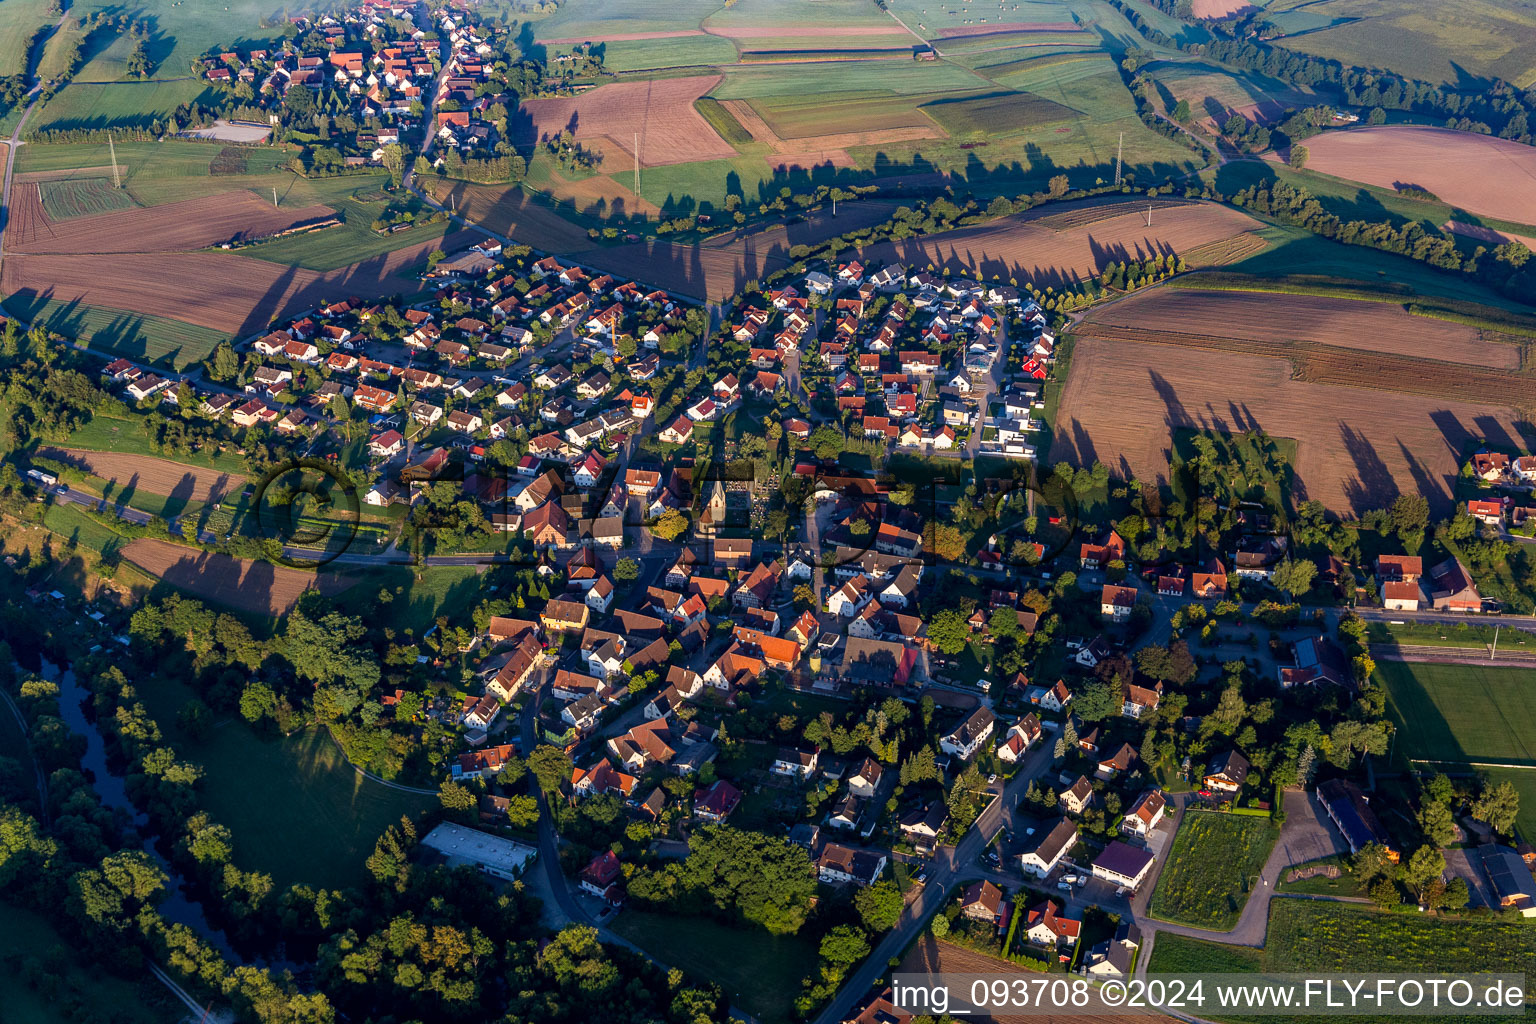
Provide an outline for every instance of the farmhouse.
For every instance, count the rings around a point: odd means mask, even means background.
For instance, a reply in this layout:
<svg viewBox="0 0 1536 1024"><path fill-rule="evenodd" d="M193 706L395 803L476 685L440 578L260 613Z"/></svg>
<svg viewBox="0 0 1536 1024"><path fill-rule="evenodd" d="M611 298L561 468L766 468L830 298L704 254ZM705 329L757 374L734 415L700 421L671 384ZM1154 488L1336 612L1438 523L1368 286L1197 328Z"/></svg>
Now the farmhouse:
<svg viewBox="0 0 1536 1024"><path fill-rule="evenodd" d="M1431 604L1434 610L1467 613L1476 613L1482 611L1482 598L1465 566L1458 559L1450 558L1429 569Z"/></svg>

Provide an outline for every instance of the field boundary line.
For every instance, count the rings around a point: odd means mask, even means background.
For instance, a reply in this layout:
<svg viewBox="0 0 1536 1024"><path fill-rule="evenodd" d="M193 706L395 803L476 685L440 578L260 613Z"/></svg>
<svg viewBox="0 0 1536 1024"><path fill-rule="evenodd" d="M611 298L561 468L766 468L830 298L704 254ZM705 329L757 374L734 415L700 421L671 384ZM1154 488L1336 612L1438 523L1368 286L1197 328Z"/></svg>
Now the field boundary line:
<svg viewBox="0 0 1536 1024"><path fill-rule="evenodd" d="M1459 761L1436 759L1410 758L1408 760L1410 764L1445 765L1479 768L1486 768L1536 771L1536 763L1519 764L1500 762Z"/></svg>

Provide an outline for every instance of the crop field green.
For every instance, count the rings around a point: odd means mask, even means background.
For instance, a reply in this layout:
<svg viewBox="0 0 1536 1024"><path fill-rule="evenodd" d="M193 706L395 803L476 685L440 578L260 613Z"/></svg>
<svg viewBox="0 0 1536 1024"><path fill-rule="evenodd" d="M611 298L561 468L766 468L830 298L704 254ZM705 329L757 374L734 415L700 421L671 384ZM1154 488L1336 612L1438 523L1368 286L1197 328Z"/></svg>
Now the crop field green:
<svg viewBox="0 0 1536 1024"><path fill-rule="evenodd" d="M1266 19L1286 33L1272 43L1297 51L1360 66L1382 68L1436 82L1461 83L1472 77L1500 78L1522 89L1536 83L1536 11L1527 5L1489 0L1445 0L1432 4L1403 4L1388 0L1274 0L1266 6Z"/></svg>
<svg viewBox="0 0 1536 1024"><path fill-rule="evenodd" d="M49 0L4 0L0 5L0 77L7 77L25 72L27 59L26 46L36 31L51 20L48 15Z"/></svg>
<svg viewBox="0 0 1536 1024"><path fill-rule="evenodd" d="M741 146L751 144L753 140L751 135L730 112L712 97L704 96L694 101L694 107L724 140L734 146Z"/></svg>
<svg viewBox="0 0 1536 1024"><path fill-rule="evenodd" d="M236 716L219 722L201 742L183 734L176 724L177 711L195 695L191 688L174 681L157 679L138 688L138 694L165 734L183 755L205 767L199 802L215 820L229 827L234 837L235 862L248 869L270 873L279 891L297 881L330 888L361 885L366 877L363 864L382 831L405 815L413 817L437 803L436 797L395 790L356 774L324 730L312 729L286 737L263 738Z"/></svg>
<svg viewBox="0 0 1536 1024"><path fill-rule="evenodd" d="M990 10L962 0L888 0L888 9L913 30L929 39L938 39L944 30L981 32L1006 30L1009 25L1060 25L1092 19L1097 13L1097 5L1090 0L1020 0L1004 3Z"/></svg>
<svg viewBox="0 0 1536 1024"><path fill-rule="evenodd" d="M1199 927L1225 930L1235 925L1249 896L1250 886L1261 870L1278 835L1278 827L1269 818L1189 809L1183 817L1148 908L1153 917Z"/></svg>
<svg viewBox="0 0 1536 1024"><path fill-rule="evenodd" d="M799 139L844 132L877 131L912 126L925 126L931 123L918 108L911 96L873 93L829 93L806 96L778 96L756 100L751 105L775 133L785 139Z"/></svg>
<svg viewBox="0 0 1536 1024"><path fill-rule="evenodd" d="M50 220L54 221L130 208L137 205L130 194L124 189L113 188L107 178L72 178L58 181L46 181L39 184L42 202Z"/></svg>
<svg viewBox="0 0 1536 1024"><path fill-rule="evenodd" d="M533 23L536 39L600 39L603 35L698 30L703 19L721 8L720 0L573 0L562 4L549 16Z"/></svg>
<svg viewBox="0 0 1536 1024"><path fill-rule="evenodd" d="M146 972L137 983L124 980L87 961L80 953L78 940L61 935L45 916L5 903L0 903L0 1006L4 1006L6 1024L56 1024L64 1020L112 1020L127 1024L171 1024L186 1017L186 1009Z"/></svg>
<svg viewBox="0 0 1536 1024"><path fill-rule="evenodd" d="M371 225L385 209L385 203L360 199L350 194L335 194L320 200L338 211L345 219L341 225L261 243L241 250L241 255L319 271L334 270L408 246L439 239L456 227L449 221L420 225L390 234L381 234L372 230ZM352 189L365 194L371 191L359 188L353 179ZM334 182L347 179L329 179Z"/></svg>
<svg viewBox="0 0 1536 1024"><path fill-rule="evenodd" d="M739 58L736 46L727 38L708 34L633 40L614 40L602 44L605 70L620 73L656 69L733 63Z"/></svg>
<svg viewBox="0 0 1536 1024"><path fill-rule="evenodd" d="M276 27L262 28L262 21L280 13L282 7L267 0L227 0L216 7L211 3L189 3L184 0L138 0L127 10L115 0L75 0L68 5L71 15L85 18L99 10L112 14L127 13L134 17L150 19L154 28L148 48L152 66L152 78L166 80L187 77L192 60L208 51L237 41L254 46L280 37L281 21ZM126 77L126 61L133 48L120 39L106 47L92 47L76 79L81 82L114 82Z"/></svg>
<svg viewBox="0 0 1536 1024"><path fill-rule="evenodd" d="M208 84L198 80L110 83L71 82L38 110L27 124L27 130L122 127L148 127L151 121L173 111L180 105L198 101L204 94Z"/></svg>
<svg viewBox="0 0 1536 1024"><path fill-rule="evenodd" d="M890 28L899 26L869 0L738 0L729 6L717 5L717 10L704 21L707 28L727 33L736 28L755 28L787 25Z"/></svg>
<svg viewBox="0 0 1536 1024"><path fill-rule="evenodd" d="M379 186L384 174L308 181L278 167L288 158L281 150L257 147L245 150L246 173L242 175L212 175L209 169L222 148L208 143L174 140L162 142L124 142L116 144L116 155L124 186L141 205L152 206L227 192L235 188L279 189L280 198L305 203L325 201L314 196ZM56 145L28 145L17 150L15 173L46 173L51 177L77 170L81 173L69 177L100 177L109 171L111 156L107 145L98 143L76 143Z"/></svg>
<svg viewBox="0 0 1536 1024"><path fill-rule="evenodd" d="M148 361L169 359L177 369L206 358L227 335L198 325L156 316L98 306L88 306L30 295L25 299L11 295L0 300L0 305L10 314L30 322L42 323L52 331L76 339L92 348Z"/></svg>
<svg viewBox="0 0 1536 1024"><path fill-rule="evenodd" d="M928 94L975 91L987 87L986 80L962 67L944 62L893 61L874 63L862 62L828 63L788 69L768 66L725 69L725 79L709 93L715 98L756 100L769 97L804 97L832 93L866 95L877 93L917 96Z"/></svg>
<svg viewBox="0 0 1536 1024"><path fill-rule="evenodd" d="M1536 942L1532 942L1532 925L1487 918L1453 918L1416 914L1389 914L1359 904L1279 898L1271 902L1266 942L1262 949L1234 946L1164 933L1157 935L1148 973L1352 972L1429 973L1456 972L1474 963L1479 971L1529 973L1536 969Z"/></svg>
<svg viewBox="0 0 1536 1024"><path fill-rule="evenodd" d="M1426 664L1382 661L1377 664L1376 678L1386 687L1388 703L1399 728L1397 749L1410 760L1505 763L1536 766L1536 669L1494 668L1473 664Z"/></svg>
<svg viewBox="0 0 1536 1024"><path fill-rule="evenodd" d="M989 134L1002 135L1076 119L1078 112L1055 102L1028 93L1016 92L995 92L972 97L937 100L924 105L921 109L954 136Z"/></svg>

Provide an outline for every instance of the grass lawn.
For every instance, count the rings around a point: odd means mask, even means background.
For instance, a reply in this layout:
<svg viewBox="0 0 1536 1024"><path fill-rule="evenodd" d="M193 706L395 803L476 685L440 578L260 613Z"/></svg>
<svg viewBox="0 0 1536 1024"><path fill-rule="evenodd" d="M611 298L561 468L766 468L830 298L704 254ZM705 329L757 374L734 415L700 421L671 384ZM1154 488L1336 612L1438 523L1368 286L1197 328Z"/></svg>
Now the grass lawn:
<svg viewBox="0 0 1536 1024"><path fill-rule="evenodd" d="M661 962L719 984L733 1003L767 1024L778 1024L792 1020L793 1000L799 995L803 980L815 974L818 962L817 946L803 937L776 937L757 927L735 928L707 918L625 910L609 924L612 930L658 958Z"/></svg>
<svg viewBox="0 0 1536 1024"><path fill-rule="evenodd" d="M1338 866L1342 873L1336 878L1319 875L1294 881L1285 881L1284 872L1276 887L1278 892L1285 892L1342 897L1366 896L1365 890L1349 871L1345 857L1333 855L1296 867L1331 864Z"/></svg>
<svg viewBox="0 0 1536 1024"><path fill-rule="evenodd" d="M1536 837L1536 770L1524 769L1485 769L1480 773L1486 775L1491 785L1507 781L1515 787L1519 797L1519 811L1516 824L1517 830L1522 838L1529 839Z"/></svg>
<svg viewBox="0 0 1536 1024"><path fill-rule="evenodd" d="M111 529L74 504L58 504L50 507L44 515L44 525L54 532L78 545L104 555L114 552L129 542L127 538Z"/></svg>
<svg viewBox="0 0 1536 1024"><path fill-rule="evenodd" d="M1175 428L1173 438L1175 456L1178 461L1187 462L1197 456L1196 437L1203 436L1214 442L1218 466L1228 467L1229 482L1248 480L1262 482L1265 495L1276 507L1283 507L1289 502L1297 459L1297 443L1294 439L1269 435L1252 436L1208 429Z"/></svg>
<svg viewBox="0 0 1536 1024"><path fill-rule="evenodd" d="M154 28L149 47L153 79L186 78L190 62L207 51L240 42L242 49L279 38L282 19L278 18L278 28L262 28L262 21L280 12L266 0L228 0L217 5L210 3L188 3L183 0L136 0L131 12L135 18L147 18ZM85 51L86 62L76 77L81 82L111 82L126 76L126 60L132 48L119 39L108 46L92 46ZM114 0L75 0L67 6L71 15L86 19L99 10L110 14L123 13L123 6Z"/></svg>
<svg viewBox="0 0 1536 1024"><path fill-rule="evenodd" d="M1399 625L1382 621L1371 621L1366 625L1369 643L1405 646L1433 646L1487 650L1494 637L1494 628L1463 623L1454 625L1410 623ZM1517 644L1523 647L1529 646L1519 638L1527 635L1514 630L1500 636L1500 645Z"/></svg>
<svg viewBox="0 0 1536 1024"><path fill-rule="evenodd" d="M732 63L738 59L737 49L729 39L712 35L649 39L610 41L604 44L604 68L612 72L627 72L663 68Z"/></svg>
<svg viewBox="0 0 1536 1024"><path fill-rule="evenodd" d="M331 887L361 885L365 878L364 862L385 827L436 804L436 797L398 791L357 775L325 732L313 729L285 738L263 738L237 718L221 719L202 742L195 742L176 728L176 713L195 693L181 683L157 680L139 687L139 695L168 738L184 756L204 766L205 774L200 790L200 805L233 832L237 864L271 874L278 890L296 881Z"/></svg>
<svg viewBox="0 0 1536 1024"><path fill-rule="evenodd" d="M240 255L321 271L337 269L408 246L441 240L448 231L457 229L451 221L421 225L389 234L381 234L372 230L371 225L385 211L386 203L373 199L384 180L369 176L362 179L362 185L352 178L350 189L317 199L335 209L345 218L342 225L261 243L241 250ZM422 205L423 215L433 212ZM333 182L347 179L328 179Z"/></svg>
<svg viewBox="0 0 1536 1024"><path fill-rule="evenodd" d="M1379 661L1375 678L1386 687L1389 707L1400 730L1396 745L1406 758L1450 762L1481 761L1536 765L1536 670L1489 667L1478 665L1425 664Z"/></svg>
<svg viewBox="0 0 1536 1024"><path fill-rule="evenodd" d="M85 129L110 127L147 128L152 121L173 111L184 103L213 101L212 91L205 82L198 80L183 81L99 83L76 81L69 83L39 109L27 125L27 131L51 129Z"/></svg>
<svg viewBox="0 0 1536 1024"><path fill-rule="evenodd" d="M218 453L207 450L193 454L170 456L152 449L138 420L123 419L98 413L66 439L54 443L60 446L87 450L120 452L145 455L191 465L222 470L236 476L245 476L244 464L240 457L231 453Z"/></svg>
<svg viewBox="0 0 1536 1024"><path fill-rule="evenodd" d="M1226 929L1235 925L1248 898L1251 882L1261 871L1280 830L1269 818L1191 810L1185 812L1148 909L1154 917L1200 927Z"/></svg>
<svg viewBox="0 0 1536 1024"><path fill-rule="evenodd" d="M55 332L75 339L92 349L110 352L149 362L169 362L178 370L206 358L221 341L228 340L228 335L197 325L162 317L98 306L87 306L45 298L36 293L10 295L3 300L4 311L25 321L42 323Z"/></svg>
<svg viewBox="0 0 1536 1024"><path fill-rule="evenodd" d="M1223 267L1223 271L1273 279L1297 276L1333 278L1341 282L1358 282L1365 285L1391 285L1395 291L1406 285L1419 295L1440 297L1526 312L1527 308L1480 285L1462 280L1460 275L1441 271L1399 255L1332 241L1295 227L1272 225L1255 232L1271 244L1266 249L1246 259Z"/></svg>
<svg viewBox="0 0 1536 1024"><path fill-rule="evenodd" d="M0 6L0 78L23 73L26 69L27 54L26 47L36 30L55 19L48 16L48 0L5 0Z"/></svg>
<svg viewBox="0 0 1536 1024"><path fill-rule="evenodd" d="M385 627L418 635L431 626L437 617L444 616L454 619L466 616L482 596L478 566L427 566L418 571L408 565L366 570L357 585L332 600L346 614L365 615L373 622ZM388 592L390 600L380 600L380 592ZM351 567L350 577L357 578L356 567ZM337 566L344 571L349 567Z"/></svg>
<svg viewBox="0 0 1536 1024"><path fill-rule="evenodd" d="M186 1009L146 972L138 983L121 979L79 959L73 944L60 935L44 916L0 902L0 1001L6 1024L55 1024L69 1020L115 1021L124 1024L172 1024L187 1017ZM44 987L35 987L23 974L27 962L35 958Z"/></svg>

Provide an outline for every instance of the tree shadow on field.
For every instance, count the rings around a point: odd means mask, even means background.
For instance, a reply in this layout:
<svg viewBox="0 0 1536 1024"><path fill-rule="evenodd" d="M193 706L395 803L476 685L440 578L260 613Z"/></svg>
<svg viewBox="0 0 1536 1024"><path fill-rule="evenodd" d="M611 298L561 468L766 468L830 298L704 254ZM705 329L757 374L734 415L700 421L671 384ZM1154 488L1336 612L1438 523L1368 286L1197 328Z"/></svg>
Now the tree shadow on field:
<svg viewBox="0 0 1536 1024"><path fill-rule="evenodd" d="M1347 423L1339 421L1341 443L1355 465L1355 478L1344 482L1345 495L1356 515L1374 508L1382 508L1391 504L1400 493L1400 489L1372 443Z"/></svg>

